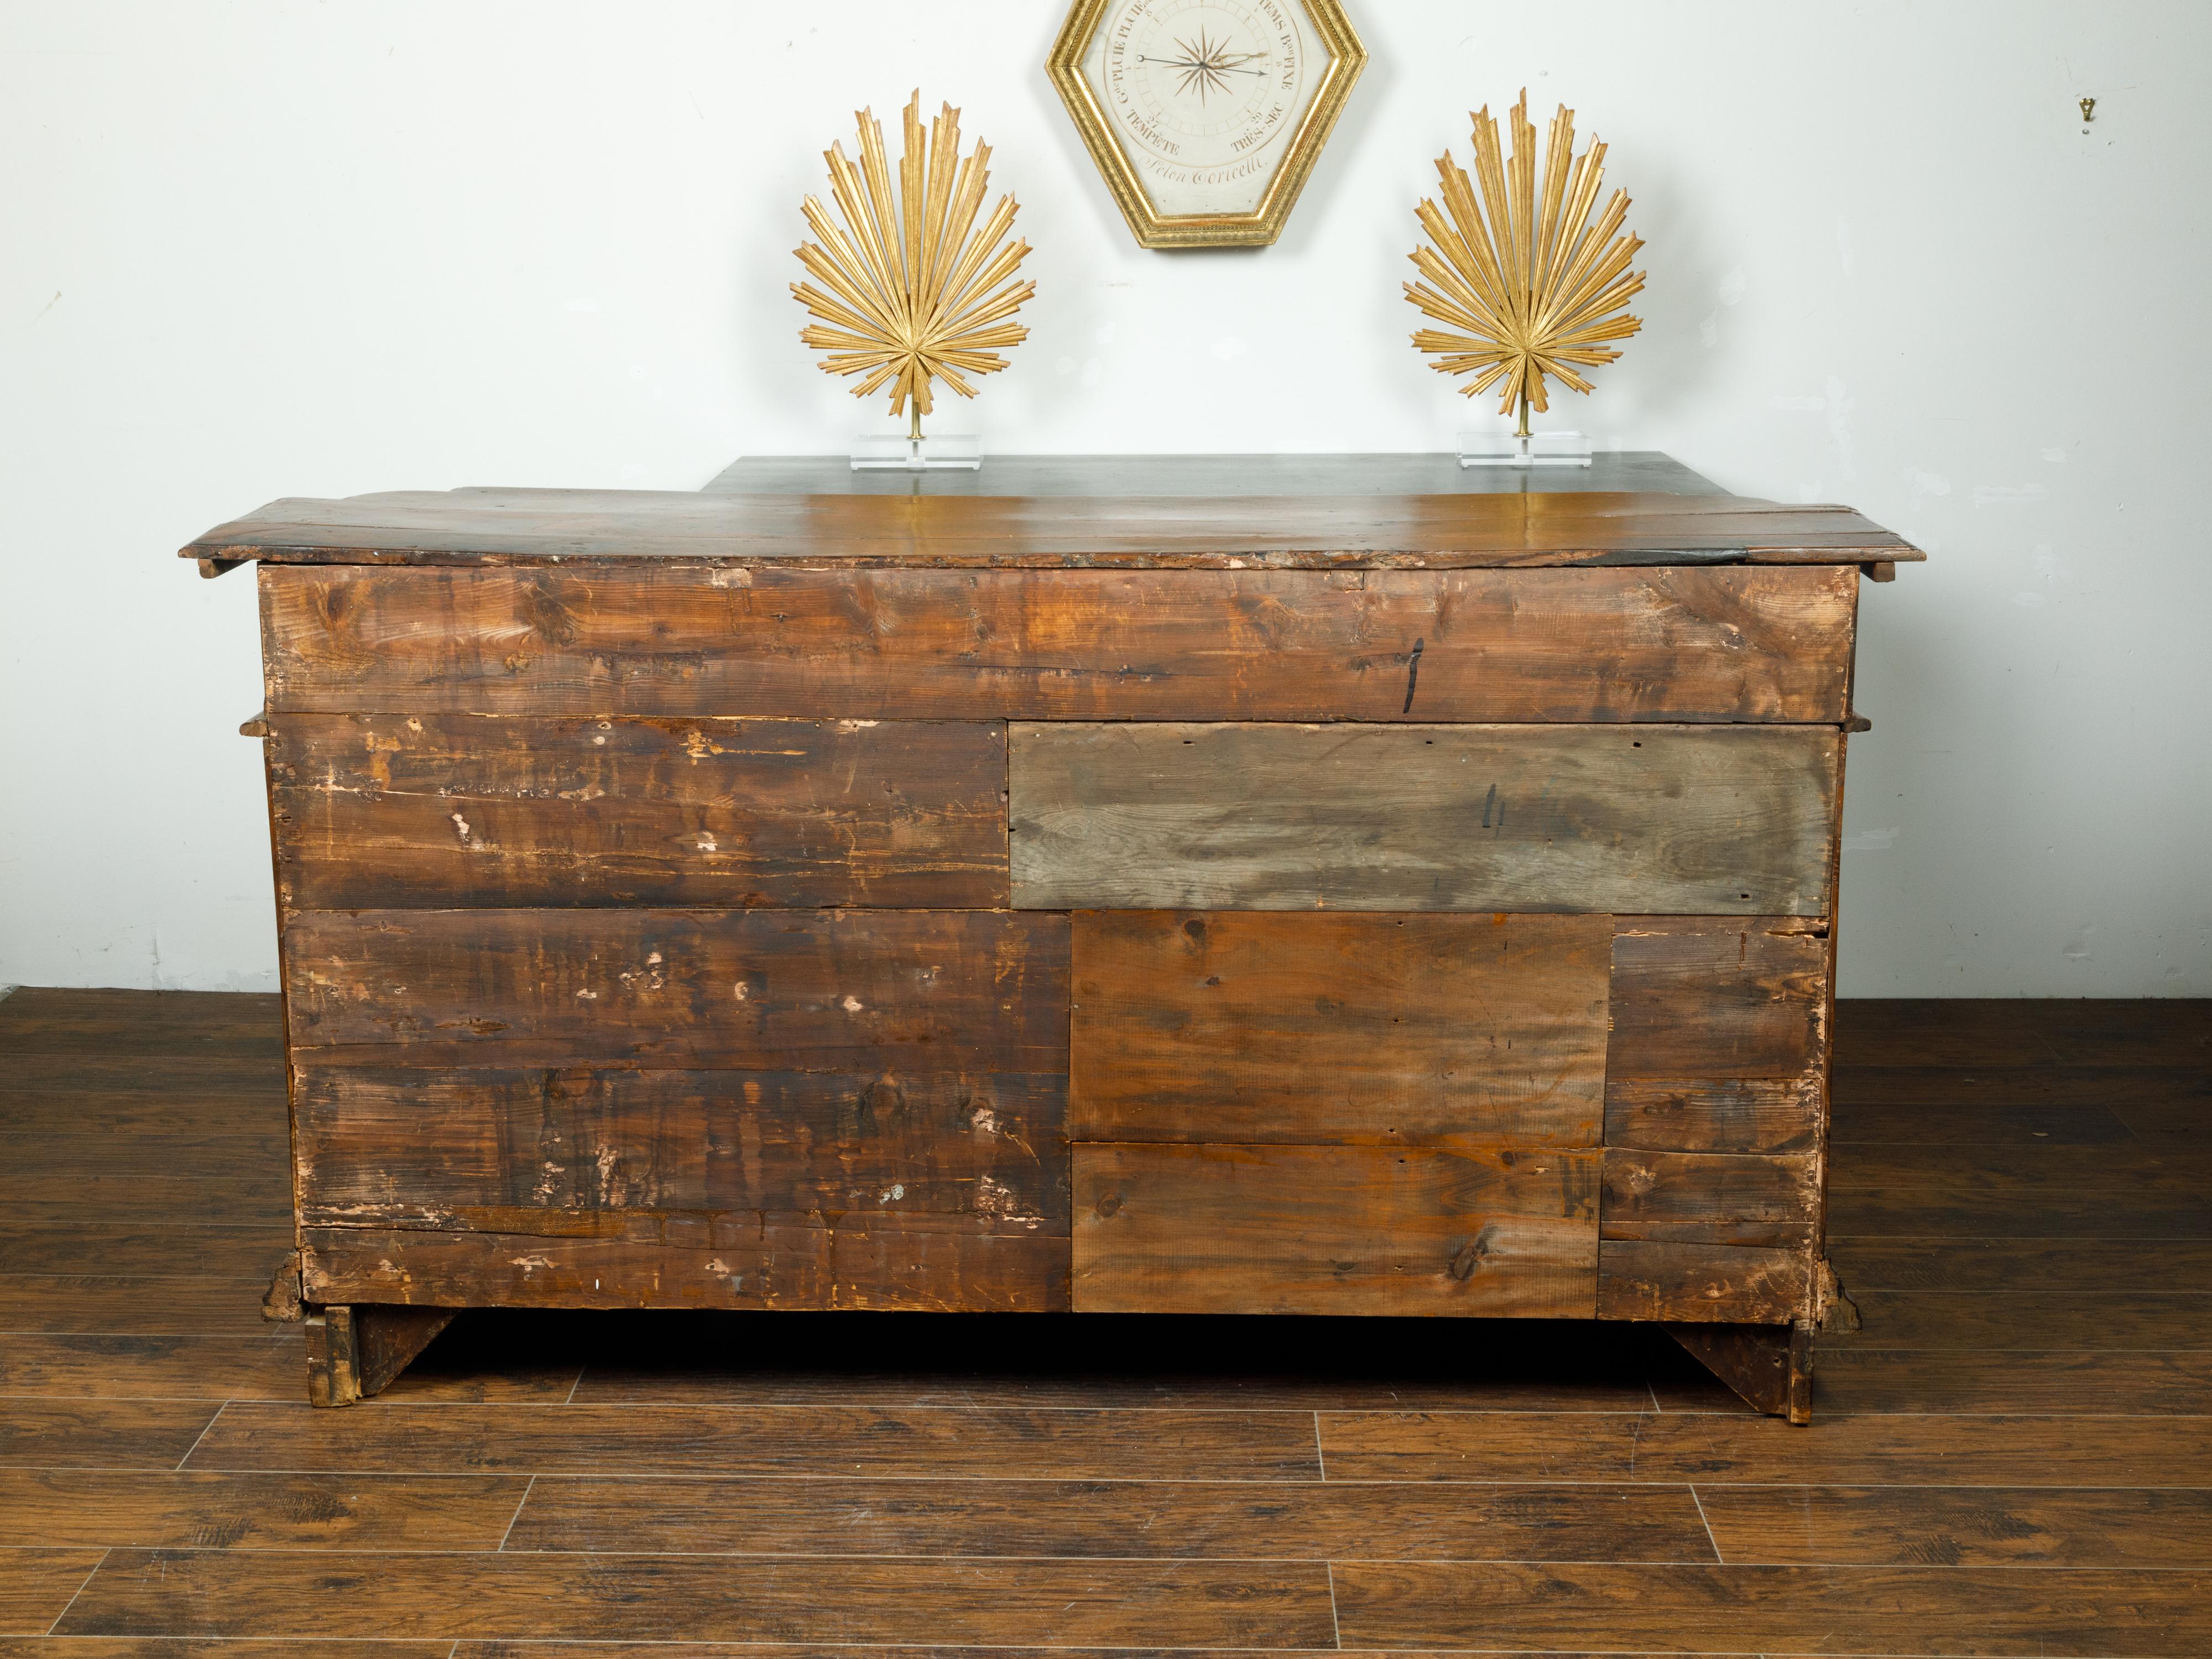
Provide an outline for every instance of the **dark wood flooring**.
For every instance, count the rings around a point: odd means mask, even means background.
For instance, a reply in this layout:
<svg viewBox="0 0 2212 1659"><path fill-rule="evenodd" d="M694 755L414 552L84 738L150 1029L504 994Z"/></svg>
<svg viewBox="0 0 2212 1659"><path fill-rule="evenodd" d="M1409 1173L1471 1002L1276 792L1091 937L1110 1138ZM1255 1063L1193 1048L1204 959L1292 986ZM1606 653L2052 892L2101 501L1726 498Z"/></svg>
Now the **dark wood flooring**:
<svg viewBox="0 0 2212 1659"><path fill-rule="evenodd" d="M345 1412L307 1407L299 1328L262 1325L257 1300L287 1242L284 1097L273 998L23 989L0 1004L0 1110L9 1180L0 1216L0 1659L376 1655L377 1659L775 1659L1041 1650L1447 1650L1489 1653L2206 1656L2212 1643L2212 1003L1859 1002L1841 1010L1832 1188L1833 1254L1866 1328L1820 1343L1812 1428L1753 1417L1653 1332L1625 1326L836 1316L465 1316L385 1398Z"/></svg>

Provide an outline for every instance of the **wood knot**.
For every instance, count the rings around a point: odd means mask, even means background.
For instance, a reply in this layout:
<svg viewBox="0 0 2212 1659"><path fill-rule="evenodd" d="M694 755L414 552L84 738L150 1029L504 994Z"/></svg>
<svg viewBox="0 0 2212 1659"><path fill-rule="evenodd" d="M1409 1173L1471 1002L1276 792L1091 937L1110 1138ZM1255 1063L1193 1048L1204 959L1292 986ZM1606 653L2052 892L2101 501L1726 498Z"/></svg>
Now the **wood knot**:
<svg viewBox="0 0 2212 1659"><path fill-rule="evenodd" d="M1096 1213L1103 1219L1112 1218L1122 1206L1124 1200L1119 1194L1109 1194L1098 1200L1094 1207Z"/></svg>
<svg viewBox="0 0 2212 1659"><path fill-rule="evenodd" d="M1494 1229L1486 1226L1476 1237L1461 1247L1449 1260L1446 1270L1449 1277L1457 1282L1467 1282L1492 1252Z"/></svg>

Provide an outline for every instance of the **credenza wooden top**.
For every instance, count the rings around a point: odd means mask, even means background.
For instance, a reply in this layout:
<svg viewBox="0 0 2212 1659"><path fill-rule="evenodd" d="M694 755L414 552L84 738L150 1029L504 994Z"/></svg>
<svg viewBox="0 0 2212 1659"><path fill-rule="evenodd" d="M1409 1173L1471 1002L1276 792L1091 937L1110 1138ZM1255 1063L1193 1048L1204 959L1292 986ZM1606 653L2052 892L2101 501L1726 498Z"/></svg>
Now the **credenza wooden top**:
<svg viewBox="0 0 2212 1659"><path fill-rule="evenodd" d="M840 489L834 471L789 478L819 487L800 493L720 489L700 492L483 489L373 494L343 499L285 498L208 532L181 550L212 575L240 562L452 566L550 565L603 561L852 568L1451 568L1706 563L1848 564L1921 560L1917 549L1844 507L1779 503L1726 495L1571 488L1539 493L1383 490L1363 484L1360 458L1317 458L1301 489L1281 489L1281 459L1255 468L1268 491L1149 488L1142 458L1073 458L1056 462L1050 490L988 495L925 489L890 494L870 474L862 489ZM1389 457L1368 469L1378 482L1414 482L1404 462L1450 459ZM1228 473L1239 458L1206 458Z"/></svg>

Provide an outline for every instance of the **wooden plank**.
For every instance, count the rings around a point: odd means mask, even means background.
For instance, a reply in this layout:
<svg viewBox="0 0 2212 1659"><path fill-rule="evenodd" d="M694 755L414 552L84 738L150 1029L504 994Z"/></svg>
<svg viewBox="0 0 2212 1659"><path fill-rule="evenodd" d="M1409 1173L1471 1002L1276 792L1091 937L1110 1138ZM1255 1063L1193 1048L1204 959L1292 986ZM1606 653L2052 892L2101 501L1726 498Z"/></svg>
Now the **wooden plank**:
<svg viewBox="0 0 2212 1659"><path fill-rule="evenodd" d="M102 1114L96 1097L83 1099L82 1116L71 1122L66 1108L77 1103L65 1097L33 1096L37 1104L20 1110L16 1101L0 1091L0 1113L5 1113L12 1176L26 1188L83 1176L162 1175L217 1183L242 1169L282 1166L289 1150L281 1127L237 1133L136 1131L127 1114Z"/></svg>
<svg viewBox="0 0 2212 1659"><path fill-rule="evenodd" d="M1085 1140L1389 1145L1454 1147L1596 1144L1604 1080L1609 918L1109 911L1078 913L1073 921L1070 1134Z"/></svg>
<svg viewBox="0 0 2212 1659"><path fill-rule="evenodd" d="M197 1401L241 1398L296 1398L301 1394L304 1361L297 1337L181 1334L15 1334L0 1340L0 1393L77 1398L163 1398Z"/></svg>
<svg viewBox="0 0 2212 1659"><path fill-rule="evenodd" d="M1850 1234L2105 1239L2212 1240L2212 1190L2201 1167L2166 1148L2118 1146L2088 1159L2072 1148L2039 1142L2027 1146L1984 1146L1940 1161L1927 1155L1877 1164L1861 1157L1838 1157L1829 1174L1829 1223L1837 1231Z"/></svg>
<svg viewBox="0 0 2212 1659"><path fill-rule="evenodd" d="M1088 1480L1216 1479L1261 1482L1319 1481L1320 1468L1312 1413L1042 1408L908 1409L822 1404L744 1408L672 1406L645 1411L618 1405L413 1403L392 1397L362 1411L319 1414L293 1405L243 1403L227 1409L186 1460L190 1468L608 1474L996 1478L1018 1468L1024 1478Z"/></svg>
<svg viewBox="0 0 2212 1659"><path fill-rule="evenodd" d="M2156 1066L2201 1078L2212 1069L2212 998L2178 997L2054 1000L2037 1005L2044 1039L2066 1065Z"/></svg>
<svg viewBox="0 0 2212 1659"><path fill-rule="evenodd" d="M145 1055L213 1060L249 1061L283 1058L283 1025L276 996L252 994L20 987L0 1002L0 1054L83 1056L100 1062Z"/></svg>
<svg viewBox="0 0 2212 1659"><path fill-rule="evenodd" d="M132 1232L151 1228L187 1233L208 1231L212 1237L239 1231L281 1229L289 1224L289 1203L280 1193L257 1194L252 1205L234 1205L221 1189L186 1182L155 1182L149 1180L125 1183L119 1195L111 1183L60 1182L28 1191L22 1199L10 1198L6 1209L10 1222L46 1229L82 1224L88 1216L100 1215L99 1205L115 1200L119 1205L108 1224ZM203 1222L192 1218L192 1207L199 1193L208 1194L212 1212Z"/></svg>
<svg viewBox="0 0 2212 1659"><path fill-rule="evenodd" d="M1813 1153L1759 1155L1656 1152L1608 1148L1603 1153L1602 1224L1604 1238L1805 1250L1817 1237L1820 1200L1818 1160Z"/></svg>
<svg viewBox="0 0 2212 1659"><path fill-rule="evenodd" d="M421 1300L427 1305L623 1307L827 1305L828 1230L808 1217L774 1225L749 1212L677 1218L683 1243L662 1243L654 1237L665 1218L649 1212L635 1217L637 1236L544 1232L457 1231L356 1225L302 1229L302 1296L314 1303Z"/></svg>
<svg viewBox="0 0 2212 1659"><path fill-rule="evenodd" d="M1687 1488L1626 1486L1566 1487L1526 1485L1453 1489L1322 1483L1292 1486L1191 1481L1126 1482L1114 1489L1110 1517L1103 1516L1096 1485L1047 1481L673 1480L539 1478L507 1535L508 1550L1079 1558L1103 1556L1198 1559L1714 1559L1712 1548Z"/></svg>
<svg viewBox="0 0 2212 1659"><path fill-rule="evenodd" d="M947 1312L1061 1312L1069 1309L1070 1243L1062 1225L1018 1218L896 1215L879 1210L842 1216L830 1235L831 1304L841 1309Z"/></svg>
<svg viewBox="0 0 2212 1659"><path fill-rule="evenodd" d="M121 1225L159 1224L179 1214L195 1213L207 1224L226 1227L282 1224L290 1207L289 1183L283 1178L280 1166L273 1163L265 1168L239 1170L231 1181L215 1182L198 1176L145 1173L58 1172L20 1185L8 1204L10 1217L25 1220L97 1217Z"/></svg>
<svg viewBox="0 0 2212 1659"><path fill-rule="evenodd" d="M1840 1415L1825 1399L1827 1375L1824 1356L1822 1418L1807 1432L1764 1419L1735 1405L1724 1412L1518 1413L1323 1413L1319 1425L1329 1480L1490 1481L1558 1480L1720 1482L1793 1486L1805 1484L2193 1487L2212 1483L2212 1420L2175 1417L2102 1418L2074 1411L2057 1431L2036 1419L1984 1415Z"/></svg>
<svg viewBox="0 0 2212 1659"><path fill-rule="evenodd" d="M422 1069L319 1065L311 1059L299 1069L296 1101L301 1220L310 1226L358 1224L532 1230L531 1211L915 1211L1054 1222L1064 1233L1067 1211L1063 1077L1054 1074L873 1073L627 1069L623 1067Z"/></svg>
<svg viewBox="0 0 2212 1659"><path fill-rule="evenodd" d="M1827 1244L1844 1279L1852 1290L1995 1291L2046 1285L2071 1293L2158 1291L2174 1285L2212 1285L2212 1239L2018 1239L1948 1236L1874 1237L1831 1234Z"/></svg>
<svg viewBox="0 0 2212 1659"><path fill-rule="evenodd" d="M491 1549L498 1547L523 1498L526 1480L515 1476L377 1476L58 1468L0 1470L0 1544L42 1543L94 1547Z"/></svg>
<svg viewBox="0 0 2212 1659"><path fill-rule="evenodd" d="M1310 1648L1334 1644L1328 1572L1323 1564L1113 1561L915 1561L817 1559L770 1571L739 1571L715 1558L311 1552L115 1552L111 1554L60 1622L59 1633L74 1637L157 1629L197 1637L306 1635L336 1626L364 1636L692 1640L1000 1644L1007 1637L1049 1631L1061 1642L1113 1646Z"/></svg>
<svg viewBox="0 0 2212 1659"><path fill-rule="evenodd" d="M2124 1121L2132 1135L2146 1145L2203 1148L2208 1128L2212 1128L2212 1114L2201 1100L2191 1099L2179 1089L2172 1096L2161 1100L2144 1100L2113 1108L2114 1115ZM2212 1088L2212 1071L2196 1081L2199 1089Z"/></svg>
<svg viewBox="0 0 2212 1659"><path fill-rule="evenodd" d="M102 1559L98 1551L47 1549L7 1549L0 1552L0 1635L44 1634L57 1621Z"/></svg>
<svg viewBox="0 0 2212 1659"><path fill-rule="evenodd" d="M44 1275L0 1272L0 1333L211 1334L266 1334L259 1304L269 1279L210 1273L198 1276L117 1278L92 1275ZM192 1257L180 1254L166 1263L174 1273L190 1267ZM15 1262L0 1253L0 1263L11 1269Z"/></svg>
<svg viewBox="0 0 2212 1659"><path fill-rule="evenodd" d="M591 571L263 569L260 580L269 709L284 711L881 719L1113 719L1841 722L1856 613L1850 570L1698 569L1482 572L1064 572L714 568L694 567Z"/></svg>
<svg viewBox="0 0 2212 1659"><path fill-rule="evenodd" d="M994 908L1006 898L1003 725L927 721L583 719L367 714L284 716L275 721L269 750L280 898L290 908L563 906Z"/></svg>
<svg viewBox="0 0 2212 1659"><path fill-rule="evenodd" d="M2212 1356L2201 1350L2179 1352L2008 1352L1996 1360L1978 1352L1869 1349L1825 1343L1819 1354L1820 1395L1823 1413L2044 1413L2068 1424L2092 1401L2100 1416L2153 1418L2212 1416Z"/></svg>
<svg viewBox="0 0 2212 1659"><path fill-rule="evenodd" d="M887 1070L1054 1073L1066 1070L1068 927L1066 917L969 911L457 911L300 912L285 933L294 1041L327 1063L349 1048L374 1064L573 1065L601 1059L663 1066L876 1073Z"/></svg>
<svg viewBox="0 0 2212 1659"><path fill-rule="evenodd" d="M1115 1146L1079 1143L1074 1149L1074 1307L1086 1312L1405 1314L1586 1318L1593 1310L1596 1261L1595 1155L1540 1147L1462 1152L1414 1148L1254 1146Z"/></svg>
<svg viewBox="0 0 2212 1659"><path fill-rule="evenodd" d="M1966 1001L1954 1024L1941 1024L1941 1018L1908 1021L1890 1029L1866 1030L1870 1018L1863 1012L1845 1012L1846 1004L1838 1005L1838 1065L1875 1073L1932 1071L1956 1081L1969 1073L1990 1080L2014 1073L2021 1084L2032 1084L2033 1073L2059 1066L2055 1050L2030 1024L2040 1004L2021 1000L1993 1015ZM1948 1005L1930 1000L1926 1008L1931 1012Z"/></svg>
<svg viewBox="0 0 2212 1659"><path fill-rule="evenodd" d="M1929 1103L1869 1102L1862 1097L1847 1104L1839 1103L1833 1115L1829 1139L1831 1146L1863 1146L1901 1152L1904 1149L2002 1145L2023 1146L2043 1140L2080 1148L2124 1146L2138 1137L2119 1112L2104 1105L2079 1102L2035 1102L2016 1104L1966 1099L1945 1102L1931 1111Z"/></svg>
<svg viewBox="0 0 2212 1659"><path fill-rule="evenodd" d="M1838 1104L2026 1107L2086 1103L2113 1112L2142 1133L2144 1128L2132 1121L2142 1110L2172 1115L2191 1127L2203 1123L2212 1099L2212 1070L2199 1072L2148 1066L2059 1066L2049 1062L2031 1066L1893 1066L1856 1064L1841 1051L1832 1085Z"/></svg>
<svg viewBox="0 0 2212 1659"><path fill-rule="evenodd" d="M1818 1145L1826 1044L1827 940L1785 919L1621 917L1613 946L1612 1030L1607 1063L1605 1145L1647 1150L1753 1153L1813 1151Z"/></svg>
<svg viewBox="0 0 2212 1659"><path fill-rule="evenodd" d="M1813 1260L1802 1248L1749 1248L1691 1243L1601 1240L1599 1249L1597 1313L1601 1319L1781 1323L1808 1311Z"/></svg>
<svg viewBox="0 0 2212 1659"><path fill-rule="evenodd" d="M629 1235L321 1227L303 1230L303 1292L312 1301L365 1300L444 1305L603 1308L839 1309L957 1311L1054 1311L1066 1307L1069 1243L1066 1232L1036 1223L982 1216L855 1213L842 1217L738 1212L684 1215L643 1212Z"/></svg>
<svg viewBox="0 0 2212 1659"><path fill-rule="evenodd" d="M203 1275L216 1280L264 1285L292 1243L289 1222L251 1228L178 1225L174 1217L132 1227L111 1220L41 1221L0 1219L0 1258L11 1272L24 1273L73 1273L177 1278Z"/></svg>
<svg viewBox="0 0 2212 1659"><path fill-rule="evenodd" d="M1767 1564L2202 1569L2212 1532L2212 1492L1832 1486L1767 1488L1701 1485L1698 1495L1723 1559Z"/></svg>
<svg viewBox="0 0 2212 1659"><path fill-rule="evenodd" d="M190 1638L133 1637L73 1638L64 1640L33 1637L0 1640L0 1659L525 1659L503 1646L495 1653L446 1641L406 1642L360 1642L322 1637L298 1639L222 1639L220 1645L196 1644ZM702 1659L702 1656L663 1649L653 1659ZM593 1659L625 1659L619 1650L605 1650ZM759 1653L750 1659L773 1659L772 1656Z"/></svg>
<svg viewBox="0 0 2212 1659"><path fill-rule="evenodd" d="M0 1467L42 1468L59 1466L134 1469L173 1469L191 1451L222 1407L218 1400L88 1398L98 1390L88 1389L58 1398L31 1398L19 1393L0 1399Z"/></svg>
<svg viewBox="0 0 2212 1659"><path fill-rule="evenodd" d="M1587 1644L1595 1631L1619 1645L1685 1652L1728 1650L1774 1654L2062 1654L2137 1659L2186 1659L2212 1645L2212 1575L2167 1571L1839 1567L1499 1564L1474 1574L1455 1566L1408 1563L1340 1565L1334 1571L1335 1604L1343 1644L1390 1647L1557 1647Z"/></svg>
<svg viewBox="0 0 2212 1659"><path fill-rule="evenodd" d="M1719 1074L1697 1078L1608 1076L1605 1092L1606 1142L1629 1149L1745 1152L1806 1152L1819 1145L1820 1077L1816 1068L1797 1079L1732 1078Z"/></svg>
<svg viewBox="0 0 2212 1659"><path fill-rule="evenodd" d="M207 1124L209 1103L275 1098L273 1121L281 1129L283 1120L283 1062L281 1015L270 997L270 1019L279 1038L267 1054L242 1058L175 1053L115 1054L24 1052L0 1044L8 1059L4 1073L0 1073L0 1095L12 1109L30 1109L57 1096L87 1095L103 1110L144 1109L155 1115L156 1121L174 1123L187 1118L201 1127ZM240 1130L258 1128L272 1121L270 1115L229 1116L228 1121Z"/></svg>
<svg viewBox="0 0 2212 1659"><path fill-rule="evenodd" d="M893 496L472 489L445 492L392 492L341 500L286 498L207 532L182 551L184 557L342 564L561 564L688 560L737 571L761 562L825 562L839 568L1176 567L1237 568L1243 565L1485 567L1695 562L1663 555L1850 564L1917 560L1918 550L1847 508L1733 496L1586 491L1546 494L1416 494L1150 498L1133 492L1088 496Z"/></svg>
<svg viewBox="0 0 2212 1659"><path fill-rule="evenodd" d="M1856 1348L1934 1348L1987 1352L2005 1350L2101 1350L2212 1351L2212 1288L2160 1292L2076 1290L2070 1285L1966 1294L1872 1291L1854 1295L1864 1320L1861 1333L1833 1339ZM2169 1273L2167 1283L2190 1283Z"/></svg>
<svg viewBox="0 0 2212 1659"><path fill-rule="evenodd" d="M1206 908L1826 914L1838 745L1826 729L1067 724L1014 726L1009 770L1013 903L1019 908Z"/></svg>

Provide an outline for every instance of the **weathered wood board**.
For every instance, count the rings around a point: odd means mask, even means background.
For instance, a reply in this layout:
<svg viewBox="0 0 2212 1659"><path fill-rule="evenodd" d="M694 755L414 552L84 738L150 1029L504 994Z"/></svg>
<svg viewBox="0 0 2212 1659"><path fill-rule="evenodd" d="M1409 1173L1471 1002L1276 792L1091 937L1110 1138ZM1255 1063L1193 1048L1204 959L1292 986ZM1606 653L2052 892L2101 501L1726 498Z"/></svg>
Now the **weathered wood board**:
<svg viewBox="0 0 2212 1659"><path fill-rule="evenodd" d="M317 1066L309 1061L294 1084L296 1158L311 1176L301 1188L301 1218L311 1225L451 1225L529 1230L532 1213L549 1210L868 1210L1066 1221L1066 1133L1061 1127L1067 1080L1054 1075L959 1075L956 1073L880 1073L873 1077L814 1071L634 1071L618 1066L524 1070Z"/></svg>
<svg viewBox="0 0 2212 1659"><path fill-rule="evenodd" d="M1599 1293L1600 1317L1785 1324L1809 1313L1819 1263L1821 1158L1832 997L1827 925L1815 919L1642 916L1617 918L1613 952Z"/></svg>
<svg viewBox="0 0 2212 1659"><path fill-rule="evenodd" d="M1840 740L1831 729L1018 723L1011 728L1009 790L1012 902L1018 908L1344 909L1826 915Z"/></svg>
<svg viewBox="0 0 2212 1659"><path fill-rule="evenodd" d="M994 908L1006 903L1005 727L992 723L513 717L362 714L288 714L273 719L268 745L281 896L287 908L310 909L527 906Z"/></svg>
<svg viewBox="0 0 2212 1659"><path fill-rule="evenodd" d="M1784 1323L1808 1309L1815 1258L1804 1248L1765 1248L1713 1243L1601 1239L1600 1243L1597 1312L1600 1318L1698 1322Z"/></svg>
<svg viewBox="0 0 2212 1659"><path fill-rule="evenodd" d="M302 1231L302 1290L311 1302L611 1308L632 1307L974 1311L1055 1311L1067 1307L1067 1236L1049 1227L967 1216L732 1212L673 1218L639 1234L515 1233L312 1226Z"/></svg>
<svg viewBox="0 0 2212 1659"><path fill-rule="evenodd" d="M1784 916L1747 919L1641 916L1620 918L1613 945L1612 1029L1607 1067L1605 1144L1652 1151L1796 1153L1817 1145L1827 1050L1828 945L1824 930Z"/></svg>
<svg viewBox="0 0 2212 1659"><path fill-rule="evenodd" d="M1060 1073L1066 1067L1067 918L984 911L729 911L530 909L296 912L286 929L287 1012L295 1049L328 1064L560 1066L611 1060L675 1067L738 1067L773 1071Z"/></svg>
<svg viewBox="0 0 2212 1659"><path fill-rule="evenodd" d="M531 1231L545 1212L869 1211L893 1217L919 1212L1066 1224L1066 1079L1059 1075L848 1074L820 1072L331 1066L307 1060L298 1071L293 1096L302 1223Z"/></svg>
<svg viewBox="0 0 2212 1659"><path fill-rule="evenodd" d="M1820 1205L1818 1156L1812 1152L1761 1155L1644 1152L1609 1147L1604 1152L1602 1231L1607 1239L1808 1250L1816 1240Z"/></svg>
<svg viewBox="0 0 2212 1659"><path fill-rule="evenodd" d="M1850 567L1342 573L722 569L690 566L590 571L264 568L260 575L268 709L276 712L489 713L537 716L778 716L799 718L1840 722L1846 716L1856 576Z"/></svg>
<svg viewBox="0 0 2212 1659"><path fill-rule="evenodd" d="M1610 917L1099 910L1073 917L1070 1133L1082 1140L1395 1145L1449 1147L1597 1144L1605 1081L1606 1010L1613 927Z"/></svg>
<svg viewBox="0 0 2212 1659"><path fill-rule="evenodd" d="M1073 1305L1076 1310L1588 1317L1595 1312L1597 1261L1597 1153L1549 1148L1496 1149L1482 1153L1373 1146L1079 1145L1074 1148Z"/></svg>
<svg viewBox="0 0 2212 1659"><path fill-rule="evenodd" d="M344 565L476 566L711 562L732 570L761 563L824 562L843 568L1116 567L1237 568L1260 562L1303 566L1530 567L1603 563L1686 564L1703 559L1832 564L1918 559L1919 550L1844 507L1782 503L1733 496L1619 492L1154 497L1125 492L1077 496L893 496L472 489L445 492L391 492L338 500L286 498L205 533L180 551L191 559Z"/></svg>

